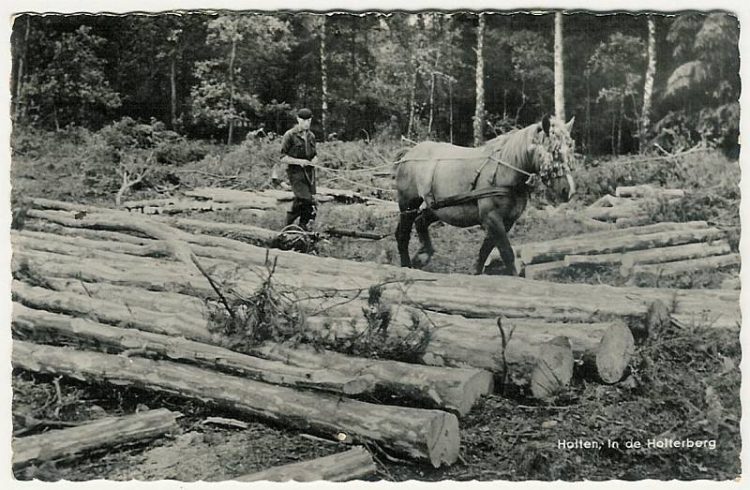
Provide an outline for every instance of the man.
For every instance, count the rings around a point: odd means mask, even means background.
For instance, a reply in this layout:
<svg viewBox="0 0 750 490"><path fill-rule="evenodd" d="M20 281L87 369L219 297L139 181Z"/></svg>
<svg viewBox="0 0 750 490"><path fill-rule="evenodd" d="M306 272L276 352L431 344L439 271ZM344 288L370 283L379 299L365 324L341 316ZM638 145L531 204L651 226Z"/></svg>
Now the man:
<svg viewBox="0 0 750 490"><path fill-rule="evenodd" d="M314 196L316 192L315 179L315 169L313 165L317 164L317 160L314 134L309 130L313 113L305 107L297 112L297 125L286 132L282 140L281 151L283 155L281 162L287 164L287 173L294 196L291 211L287 213L286 226L290 225L299 217L299 227L307 230L309 223L315 219L316 211Z"/></svg>

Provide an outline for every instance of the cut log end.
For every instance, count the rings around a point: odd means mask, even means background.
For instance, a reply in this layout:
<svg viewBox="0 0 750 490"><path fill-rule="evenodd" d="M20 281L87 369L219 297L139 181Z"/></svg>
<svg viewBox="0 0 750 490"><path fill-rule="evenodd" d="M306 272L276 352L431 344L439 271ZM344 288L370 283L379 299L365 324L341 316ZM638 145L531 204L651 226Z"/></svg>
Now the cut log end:
<svg viewBox="0 0 750 490"><path fill-rule="evenodd" d="M567 387L572 379L574 358L569 338L560 336L552 339L541 347L538 361L532 372L531 379L531 392L535 398L545 401L549 401L555 398L563 388Z"/></svg>
<svg viewBox="0 0 750 490"><path fill-rule="evenodd" d="M430 426L430 434L427 435L427 446L429 453L429 459L434 468L438 468L444 465L448 466L456 462L458 458L460 446L460 440L459 425L457 417L451 413L434 411L435 415Z"/></svg>
<svg viewBox="0 0 750 490"><path fill-rule="evenodd" d="M627 326L615 324L610 327L602 338L596 352L596 365L598 376L602 382L609 384L617 383L624 378L626 374L635 349L635 342L631 331Z"/></svg>

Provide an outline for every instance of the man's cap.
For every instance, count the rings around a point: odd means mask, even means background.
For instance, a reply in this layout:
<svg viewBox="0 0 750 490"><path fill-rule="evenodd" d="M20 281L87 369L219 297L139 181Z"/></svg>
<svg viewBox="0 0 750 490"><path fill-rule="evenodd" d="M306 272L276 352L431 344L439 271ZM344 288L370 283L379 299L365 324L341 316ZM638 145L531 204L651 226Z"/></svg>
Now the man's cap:
<svg viewBox="0 0 750 490"><path fill-rule="evenodd" d="M297 116L298 118L303 119L311 119L312 117L312 111L307 108L303 108L298 111Z"/></svg>

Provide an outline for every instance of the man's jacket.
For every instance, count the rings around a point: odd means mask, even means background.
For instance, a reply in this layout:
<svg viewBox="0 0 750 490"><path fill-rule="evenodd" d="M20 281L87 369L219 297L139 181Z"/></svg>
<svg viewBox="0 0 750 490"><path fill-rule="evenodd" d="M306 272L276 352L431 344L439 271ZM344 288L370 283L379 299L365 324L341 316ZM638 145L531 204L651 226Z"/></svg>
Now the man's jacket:
<svg viewBox="0 0 750 490"><path fill-rule="evenodd" d="M295 158L308 160L312 160L316 155L316 145L314 133L308 130L303 130L300 126L296 125L285 133L282 140L281 149L282 154ZM307 137L307 144L305 141L305 132Z"/></svg>

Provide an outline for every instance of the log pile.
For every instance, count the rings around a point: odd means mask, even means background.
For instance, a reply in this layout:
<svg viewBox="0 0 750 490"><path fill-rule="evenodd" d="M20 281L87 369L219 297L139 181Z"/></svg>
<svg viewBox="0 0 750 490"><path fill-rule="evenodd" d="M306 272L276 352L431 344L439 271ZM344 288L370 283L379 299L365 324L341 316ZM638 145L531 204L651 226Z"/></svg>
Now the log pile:
<svg viewBox="0 0 750 490"><path fill-rule="evenodd" d="M452 464L459 457L459 420L481 396L493 390L493 380L536 382L540 398L548 399L569 381L570 359L594 358L600 380L616 383L626 372L632 350L621 331L643 334L671 320L709 323L718 329L738 326L739 310L737 291L667 290L555 284L521 279L437 274L266 249L228 238L193 233L210 228L211 224L192 223L183 230L138 214L107 211L75 205L62 206L44 202L27 214L26 229L12 231L14 366L19 369L65 376L89 382L125 385L212 403L234 412L238 418L251 417L304 429L331 440L343 433L349 443L373 443L387 452L438 466ZM390 308L388 338L402 338L417 321L430 326L430 337L419 358L410 362L368 359L268 342L243 353L226 349L220 337L209 329L207 305L220 303L215 283L228 284L240 296L249 297L269 280L295 300L307 332L344 342L359 337L371 326L364 312L373 309L368 299L371 285L379 285L381 303ZM530 247L531 264L565 260L552 247ZM685 230L679 227L633 235L649 237L655 233L712 236L713 230L704 224ZM357 470L368 466L361 462L342 465ZM543 379L559 379L558 386L545 385ZM675 305L674 311L666 311L665 304Z"/></svg>
<svg viewBox="0 0 750 490"><path fill-rule="evenodd" d="M516 251L518 268L523 270L526 278L534 279L576 268L605 266L615 268L623 278L646 274L671 277L684 273L739 265L739 254L732 252L725 232L710 226L704 221L681 223L660 223L585 234L537 243L529 243L518 246Z"/></svg>
<svg viewBox="0 0 750 490"><path fill-rule="evenodd" d="M622 226L629 226L643 222L647 218L648 206L662 200L671 201L683 198L687 193L682 189L672 189L656 187L648 184L632 186L622 186L617 188L614 196L606 195L596 201L583 211L585 216L598 221L615 223Z"/></svg>
<svg viewBox="0 0 750 490"><path fill-rule="evenodd" d="M267 210L285 206L293 200L293 192L284 190L268 189L261 191L246 191L218 188L200 188L184 192L180 197L126 201L121 205L125 209L150 215L171 215L191 211L212 211L232 209L239 210L246 210L257 215L261 215ZM334 202L344 204L356 203L391 207L395 209L395 205L391 202L366 196L355 191L319 187L316 196L317 203Z"/></svg>

